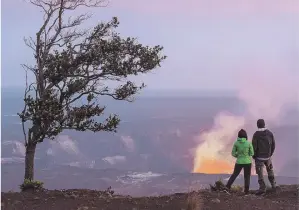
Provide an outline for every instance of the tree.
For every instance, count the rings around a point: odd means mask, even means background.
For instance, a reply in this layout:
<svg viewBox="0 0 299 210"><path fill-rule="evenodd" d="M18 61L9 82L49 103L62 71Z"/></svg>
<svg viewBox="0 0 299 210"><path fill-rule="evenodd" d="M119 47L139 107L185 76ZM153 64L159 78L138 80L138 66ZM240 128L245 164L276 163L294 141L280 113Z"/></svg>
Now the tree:
<svg viewBox="0 0 299 210"><path fill-rule="evenodd" d="M104 6L104 0L29 0L32 4L42 9L44 20L34 38L25 39L25 44L33 50L35 65L23 65L26 72L26 85L24 97L24 109L18 114L21 119L25 141L26 152L25 163L25 180L34 180L34 160L36 145L47 139L53 140L59 133L66 129L97 132L102 131L115 132L121 119L116 115L111 115L107 118L99 121L105 110L105 106L100 106L98 98L108 96L116 100L133 101L133 96L146 86L144 84L138 85L128 79L128 77L151 72L167 57L162 54L163 47L159 46L150 47L139 44L136 38L121 38L116 29L119 24L118 20L115 16L110 22L99 23L91 29L82 29L82 23L91 17L89 14L83 14L75 17L67 16L68 13L82 6L89 7L99 7ZM28 83L28 73L32 74L34 79L32 83ZM117 82L118 86L113 88L107 83Z"/></svg>

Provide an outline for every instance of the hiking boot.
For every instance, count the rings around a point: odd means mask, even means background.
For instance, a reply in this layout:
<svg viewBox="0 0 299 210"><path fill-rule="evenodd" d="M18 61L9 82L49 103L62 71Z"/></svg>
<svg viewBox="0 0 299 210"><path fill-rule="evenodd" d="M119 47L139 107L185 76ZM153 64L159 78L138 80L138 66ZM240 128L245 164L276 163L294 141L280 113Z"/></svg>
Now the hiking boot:
<svg viewBox="0 0 299 210"><path fill-rule="evenodd" d="M281 190L280 186L275 185L277 186L272 186L272 191L276 193L276 192L280 192Z"/></svg>

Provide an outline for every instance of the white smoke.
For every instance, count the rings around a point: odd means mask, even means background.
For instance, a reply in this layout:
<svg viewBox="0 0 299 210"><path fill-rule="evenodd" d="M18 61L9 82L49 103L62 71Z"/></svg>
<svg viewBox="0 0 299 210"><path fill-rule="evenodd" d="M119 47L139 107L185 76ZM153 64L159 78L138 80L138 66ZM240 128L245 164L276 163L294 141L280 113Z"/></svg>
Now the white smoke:
<svg viewBox="0 0 299 210"><path fill-rule="evenodd" d="M70 164L67 165L74 167L81 167L94 168L95 166L95 162L94 160L92 161L87 161L77 162L79 161L75 162L71 162Z"/></svg>
<svg viewBox="0 0 299 210"><path fill-rule="evenodd" d="M240 72L236 81L239 81L238 86L238 95L239 99L246 103L247 109L246 119L249 120L251 119L256 120L262 117L267 122L277 125L281 124L281 120L287 110L288 106L299 102L297 101L298 89L298 72L291 72L284 68L278 66L274 67L264 66L253 67L249 70Z"/></svg>
<svg viewBox="0 0 299 210"><path fill-rule="evenodd" d="M1 158L1 164L5 164L16 163L23 163L25 162L25 158L13 157L9 158Z"/></svg>
<svg viewBox="0 0 299 210"><path fill-rule="evenodd" d="M117 177L117 182L121 182L123 184L136 184L142 182L148 181L154 178L155 178L165 175L163 174L153 173L150 171L148 172L140 173L136 172L130 173L129 174Z"/></svg>
<svg viewBox="0 0 299 210"><path fill-rule="evenodd" d="M121 136L121 140L125 147L129 152L133 152L135 149L135 145L134 140L130 137L132 136Z"/></svg>
<svg viewBox="0 0 299 210"><path fill-rule="evenodd" d="M20 156L25 157L26 151L25 146L22 142L16 141L6 141L2 143L3 146L10 145L12 145L12 153L13 155L17 155Z"/></svg>
<svg viewBox="0 0 299 210"><path fill-rule="evenodd" d="M196 172L205 172L203 171L199 171L202 161L206 159L231 160L230 151L227 150L227 146L233 142L236 138L238 130L253 122L260 118L264 118L267 124L278 125L282 124L281 120L290 105L298 103L297 97L298 93L298 71L292 72L278 65L274 67L267 65L262 66L260 65L255 66L251 64L249 69L240 70L238 74L235 74L235 79L237 86L238 95L239 99L245 103L247 112L240 116L229 115L221 113L214 117L214 126L208 131L202 133L199 137L201 142L196 148L193 171Z"/></svg>
<svg viewBox="0 0 299 210"><path fill-rule="evenodd" d="M195 152L194 165L193 171L195 172L201 168L202 161L207 160L219 159L228 161L231 160L229 153L225 151L228 142L234 137L235 137L238 130L242 128L245 124L245 119L242 117L238 117L228 113L223 112L217 115L214 120L214 124L211 130L204 132L200 134L199 139L203 142L196 148Z"/></svg>
<svg viewBox="0 0 299 210"><path fill-rule="evenodd" d="M126 162L126 157L124 156L109 156L102 159L112 165L114 165L118 163L121 163Z"/></svg>
<svg viewBox="0 0 299 210"><path fill-rule="evenodd" d="M26 149L24 144L20 142L14 142L16 143L14 148L13 149L13 154L19 155L21 156L25 156L26 152Z"/></svg>
<svg viewBox="0 0 299 210"><path fill-rule="evenodd" d="M95 161L90 158L81 152L76 141L70 138L70 136L66 135L59 135L55 140L51 141L51 147L46 151L47 155L53 156L53 158L54 162L59 164L72 166L75 167L94 168L95 166Z"/></svg>
<svg viewBox="0 0 299 210"><path fill-rule="evenodd" d="M46 153L48 155L54 156L54 153L52 148L49 148Z"/></svg>
<svg viewBox="0 0 299 210"><path fill-rule="evenodd" d="M68 154L77 155L82 155L77 145L77 143L68 136L66 135L59 135L55 140L51 141L51 148L48 149L47 152L48 155L54 155L61 151L62 150L68 153Z"/></svg>

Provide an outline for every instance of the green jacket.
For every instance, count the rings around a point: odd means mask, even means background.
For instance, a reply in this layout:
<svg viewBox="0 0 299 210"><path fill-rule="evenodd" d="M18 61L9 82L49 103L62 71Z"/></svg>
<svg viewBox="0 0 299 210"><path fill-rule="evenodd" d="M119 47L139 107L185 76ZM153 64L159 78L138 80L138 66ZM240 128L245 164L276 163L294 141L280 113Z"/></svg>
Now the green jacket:
<svg viewBox="0 0 299 210"><path fill-rule="evenodd" d="M236 142L234 143L232 151L232 156L236 158L237 158L236 164L249 164L252 162L251 158L254 154L254 152L253 147L251 142L247 141L247 139L245 138L238 138Z"/></svg>

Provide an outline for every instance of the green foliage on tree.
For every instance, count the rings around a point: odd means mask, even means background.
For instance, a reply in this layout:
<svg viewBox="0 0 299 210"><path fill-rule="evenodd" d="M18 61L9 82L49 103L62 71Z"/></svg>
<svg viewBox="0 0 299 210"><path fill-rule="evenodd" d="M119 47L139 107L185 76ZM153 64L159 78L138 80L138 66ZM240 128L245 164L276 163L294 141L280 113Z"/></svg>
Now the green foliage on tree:
<svg viewBox="0 0 299 210"><path fill-rule="evenodd" d="M25 180L34 180L34 160L36 145L47 139L53 139L66 128L78 131L90 131L97 132L102 131L115 132L120 121L118 115L111 115L105 119L99 118L105 112L105 106L99 103L99 98L108 96L116 100L133 101L134 95L144 88L144 84L138 85L130 80L131 76L149 73L156 69L166 57L162 53L163 47L159 46L150 47L140 44L136 38L122 38L116 30L119 25L119 20L115 17L109 22L101 22L89 30L83 28L82 24L92 16L85 14L74 17L68 16L70 12L80 7L99 7L106 6L104 0L30 0L31 3L42 10L44 19L34 38L25 39L25 44L33 50L35 61L34 65L23 65L26 71L26 87L24 97L24 109L19 114L23 127L26 148L25 169ZM33 74L34 82L29 84L27 76L29 73ZM113 82L119 84L115 87L110 85Z"/></svg>

